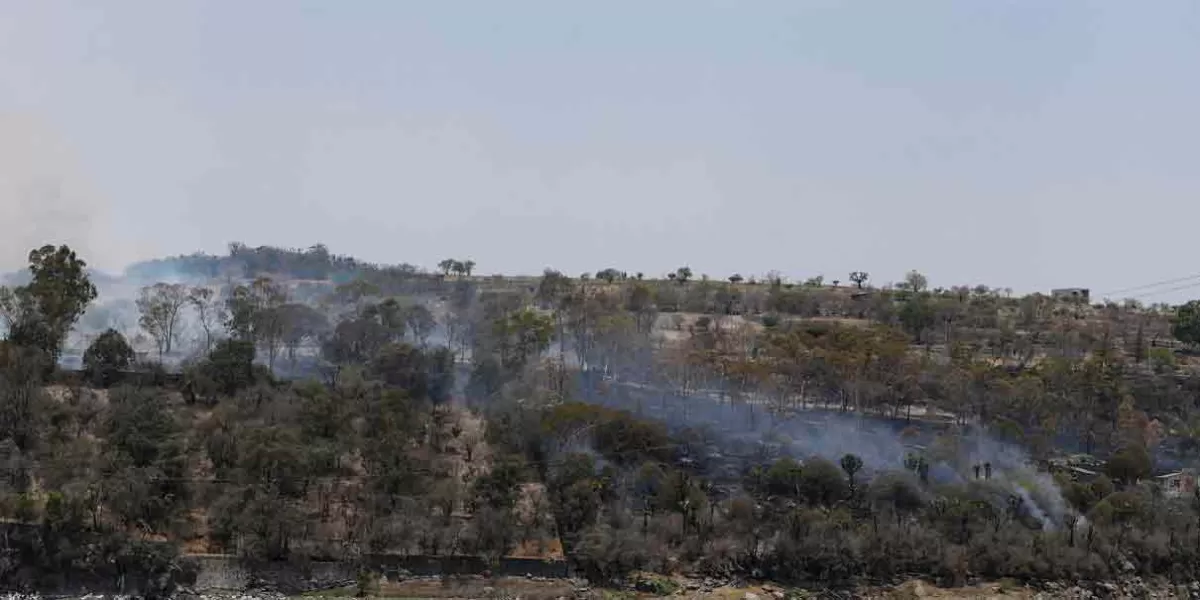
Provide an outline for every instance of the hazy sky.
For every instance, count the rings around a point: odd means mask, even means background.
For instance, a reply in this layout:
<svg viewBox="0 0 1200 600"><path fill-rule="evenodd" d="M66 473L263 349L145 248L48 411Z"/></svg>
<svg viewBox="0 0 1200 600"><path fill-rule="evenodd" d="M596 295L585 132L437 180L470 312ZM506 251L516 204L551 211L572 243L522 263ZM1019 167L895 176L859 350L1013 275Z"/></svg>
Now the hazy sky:
<svg viewBox="0 0 1200 600"><path fill-rule="evenodd" d="M20 264L29 246L56 238L78 244L94 262L112 268L138 256L223 249L229 240L303 247L317 242L370 260L433 265L444 256L474 257L483 272L593 271L606 266L657 274L684 264L716 277L778 270L792 277L844 278L856 268L888 281L918 268L936 285L981 283L1027 290L1080 284L1101 292L1199 272L1194 249L1200 204L1200 4L1193 0L1119 1L608 1L131 1L0 0L0 220L0 268Z"/></svg>

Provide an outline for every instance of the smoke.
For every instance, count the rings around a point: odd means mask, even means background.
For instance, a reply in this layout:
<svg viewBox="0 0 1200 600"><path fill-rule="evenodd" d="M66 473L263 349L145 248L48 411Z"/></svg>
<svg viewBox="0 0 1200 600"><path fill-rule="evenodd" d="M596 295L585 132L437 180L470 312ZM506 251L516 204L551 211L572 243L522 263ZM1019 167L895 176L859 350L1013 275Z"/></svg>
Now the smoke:
<svg viewBox="0 0 1200 600"><path fill-rule="evenodd" d="M1070 510L1054 480L1047 473L1038 471L1021 448L995 439L979 428L956 429L946 424L915 420L911 422L876 416L840 412L835 409L809 408L782 414L771 413L763 404L752 402L731 402L714 392L683 396L652 384L618 377L618 382L608 385L604 393L597 393L584 383L583 400L626 410L646 418L661 421L677 434L685 433L704 442L689 445L687 460L708 475L734 485L751 466L768 463L786 455L801 460L818 457L837 462L848 453L863 459L864 475L904 469L908 454L924 455L930 466L928 479L936 485L970 486L1000 509L1006 508L1010 497L1018 498L1024 512L1047 528L1061 527ZM991 464L991 477L984 481L975 481L974 465Z"/></svg>
<svg viewBox="0 0 1200 600"><path fill-rule="evenodd" d="M33 119L22 116L0 114L0 221L8 225L0 239L0 271L13 271L25 267L29 250L48 244L68 244L95 268L115 269L133 257L132 245L113 236L107 220L110 216L102 196L90 187L73 157L68 144L57 136L52 129Z"/></svg>

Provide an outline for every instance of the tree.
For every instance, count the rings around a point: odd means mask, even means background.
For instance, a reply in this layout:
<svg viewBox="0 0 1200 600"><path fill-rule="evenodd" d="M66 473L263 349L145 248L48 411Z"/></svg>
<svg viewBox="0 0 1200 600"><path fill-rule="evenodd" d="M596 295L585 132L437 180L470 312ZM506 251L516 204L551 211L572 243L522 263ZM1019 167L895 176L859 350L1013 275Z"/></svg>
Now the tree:
<svg viewBox="0 0 1200 600"><path fill-rule="evenodd" d="M544 307L554 307L559 305L564 297L571 292L572 286L570 278L559 271L547 268L544 272L535 294L537 301Z"/></svg>
<svg viewBox="0 0 1200 600"><path fill-rule="evenodd" d="M476 262L472 260L467 260L462 262L462 269L463 273L467 276L471 276L476 266Z"/></svg>
<svg viewBox="0 0 1200 600"><path fill-rule="evenodd" d="M453 259L448 258L443 260L438 263L438 267L442 272L444 277L449 275L449 274L454 268L456 261Z"/></svg>
<svg viewBox="0 0 1200 600"><path fill-rule="evenodd" d="M273 368L275 357L282 339L284 321L279 308L287 302L286 290L268 278L260 277L248 286L238 286L227 301L228 315L227 326L233 338L252 343L267 350L269 367Z"/></svg>
<svg viewBox="0 0 1200 600"><path fill-rule="evenodd" d="M204 335L204 354L211 352L215 334L220 324L226 322L225 304L211 288L205 287L194 287L189 293L188 300L196 315L196 320Z"/></svg>
<svg viewBox="0 0 1200 600"><path fill-rule="evenodd" d="M899 312L899 318L905 330L909 332L917 343L925 342L925 332L935 324L937 316L936 308L926 295L914 295L905 301Z"/></svg>
<svg viewBox="0 0 1200 600"><path fill-rule="evenodd" d="M685 283L692 278L693 272L690 267L684 266L676 270L674 280L681 284Z"/></svg>
<svg viewBox="0 0 1200 600"><path fill-rule="evenodd" d="M503 317L494 322L492 332L501 365L508 374L517 374L528 364L531 359L539 355L547 349L554 333L554 324L551 318L527 309Z"/></svg>
<svg viewBox="0 0 1200 600"><path fill-rule="evenodd" d="M854 271L849 274L850 281L856 285L858 289L862 289L869 277L868 273L861 271Z"/></svg>
<svg viewBox="0 0 1200 600"><path fill-rule="evenodd" d="M113 395L104 438L106 476L117 481L125 480L126 484L113 486L111 503L126 525L135 525L146 531L155 532L163 531L186 504L187 490L185 479L187 464L183 432L162 390L139 390L121 387ZM145 477L145 472L155 473L158 477Z"/></svg>
<svg viewBox="0 0 1200 600"><path fill-rule="evenodd" d="M740 283L744 280L743 276L735 273L736 274L731 275L728 279L732 284L736 285Z"/></svg>
<svg viewBox="0 0 1200 600"><path fill-rule="evenodd" d="M134 350L120 333L113 329L108 329L97 337L87 349L83 356L84 375L97 386L106 387L114 383L119 373L129 368L135 358Z"/></svg>
<svg viewBox="0 0 1200 600"><path fill-rule="evenodd" d="M919 293L925 290L929 284L926 276L915 270L911 270L905 275L904 288L913 293Z"/></svg>
<svg viewBox="0 0 1200 600"><path fill-rule="evenodd" d="M772 464L765 474L766 491L773 496L796 498L800 498L803 473L800 463L789 457L784 457Z"/></svg>
<svg viewBox="0 0 1200 600"><path fill-rule="evenodd" d="M323 344L322 352L326 360L337 365L365 364L386 344L399 341L403 334L403 321L400 315L393 315L392 305L386 301L380 305L368 306L358 314L342 320L335 326L332 336Z"/></svg>
<svg viewBox="0 0 1200 600"><path fill-rule="evenodd" d="M806 461L802 468L799 485L799 491L807 500L810 504L822 506L831 506L845 497L847 485L839 468L829 461L822 458L813 458Z"/></svg>
<svg viewBox="0 0 1200 600"><path fill-rule="evenodd" d="M1200 300L1192 300L1178 307L1172 320L1172 335L1181 342L1192 345L1200 344Z"/></svg>
<svg viewBox="0 0 1200 600"><path fill-rule="evenodd" d="M840 463L842 470L846 473L848 480L851 495L855 494L856 485L855 476L863 468L863 462L861 458L853 454L846 454L841 458Z"/></svg>
<svg viewBox="0 0 1200 600"><path fill-rule="evenodd" d="M614 268L606 268L595 273L596 279L602 280L610 284L617 280L621 275L620 271Z"/></svg>
<svg viewBox="0 0 1200 600"><path fill-rule="evenodd" d="M159 283L143 288L136 303L140 314L139 324L156 341L160 362L165 354L171 353L174 342L178 334L177 329L182 308L189 302L189 293L184 285Z"/></svg>
<svg viewBox="0 0 1200 600"><path fill-rule="evenodd" d="M301 346L307 343L315 343L329 328L328 320L325 314L307 305L295 303L289 303L281 306L277 309L281 322L282 329L280 339L287 352L287 356L292 368L296 368L297 352Z"/></svg>
<svg viewBox="0 0 1200 600"><path fill-rule="evenodd" d="M46 354L51 365L56 362L67 334L98 294L87 273L86 263L67 246L46 245L29 253L29 270L32 276L29 284L0 293L0 310L6 317L9 330L8 340L15 345L35 349Z"/></svg>
<svg viewBox="0 0 1200 600"><path fill-rule="evenodd" d="M432 312L423 304L418 303L409 306L405 312L405 320L408 332L411 332L413 338L421 348L425 348L429 338L436 328L436 321Z"/></svg>
<svg viewBox="0 0 1200 600"><path fill-rule="evenodd" d="M254 362L256 353L254 344L245 340L227 339L216 343L213 350L199 368L203 374L214 382L219 390L228 395L234 395L238 390L251 386L255 380Z"/></svg>
<svg viewBox="0 0 1200 600"><path fill-rule="evenodd" d="M1145 448L1140 445L1130 444L1117 452L1105 463L1105 474L1112 479L1125 485L1131 485L1151 474L1152 464L1151 457Z"/></svg>

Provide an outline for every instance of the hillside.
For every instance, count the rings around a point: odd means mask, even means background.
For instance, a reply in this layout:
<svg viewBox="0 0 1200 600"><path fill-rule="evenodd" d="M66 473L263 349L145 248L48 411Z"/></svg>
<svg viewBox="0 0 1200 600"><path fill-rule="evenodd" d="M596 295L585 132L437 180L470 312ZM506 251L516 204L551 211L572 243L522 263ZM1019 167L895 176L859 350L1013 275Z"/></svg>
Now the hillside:
<svg viewBox="0 0 1200 600"><path fill-rule="evenodd" d="M1199 381L1194 360L1170 334L1188 311L1128 304L1094 306L1037 295L1016 298L987 288L928 290L915 278L898 287L807 285L608 276L517 279L364 264L321 248L293 251L235 246L227 257L194 256L137 266L123 279L93 284L81 259L61 248L32 263L28 284L3 295L10 326L0 359L0 455L8 475L0 489L0 517L25 528L4 540L0 584L49 589L71 577L142 578L165 590L184 579L186 554L230 554L252 561L356 560L368 555L560 557L597 584L627 583L634 572L777 580L791 585L838 586L899 581L916 574L949 586L1006 578L1025 582L1142 576L1192 581L1200 564L1193 470L1200 428L1194 400ZM80 369L61 367L64 351L76 353Z"/></svg>

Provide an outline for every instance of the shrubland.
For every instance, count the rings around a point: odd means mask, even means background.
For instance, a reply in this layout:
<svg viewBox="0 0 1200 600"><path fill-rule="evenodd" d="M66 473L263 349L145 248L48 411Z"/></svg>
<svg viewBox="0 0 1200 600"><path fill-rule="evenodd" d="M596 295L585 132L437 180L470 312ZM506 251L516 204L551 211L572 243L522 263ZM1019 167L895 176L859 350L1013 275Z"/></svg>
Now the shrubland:
<svg viewBox="0 0 1200 600"><path fill-rule="evenodd" d="M117 304L68 247L31 252L27 283L0 294L8 334L0 349L0 512L9 528L0 555L0 581L10 587L47 587L74 572L101 578L141 577L161 592L186 579L188 553L230 553L257 560L355 559L371 554L562 556L593 581L618 582L637 571L682 572L837 586L921 576L955 584L981 578L1037 580L1111 579L1135 575L1193 580L1200 562L1200 494L1151 483L1158 470L1190 468L1200 435L1190 344L1200 341L1194 307L1145 307L1135 302L1095 305L967 287L931 290L918 272L895 286L871 287L867 273L855 272L846 286L816 278L795 286L776 276L715 281L684 268L654 281L610 267L585 278L547 270L541 278L476 277L470 260L446 259L436 272L364 264L318 246L305 251L238 246L225 257L199 255L146 263L131 270L137 319L94 316ZM80 370L62 368L61 356L74 337L87 343ZM1048 469L1070 454L1093 454L1097 467Z"/></svg>

